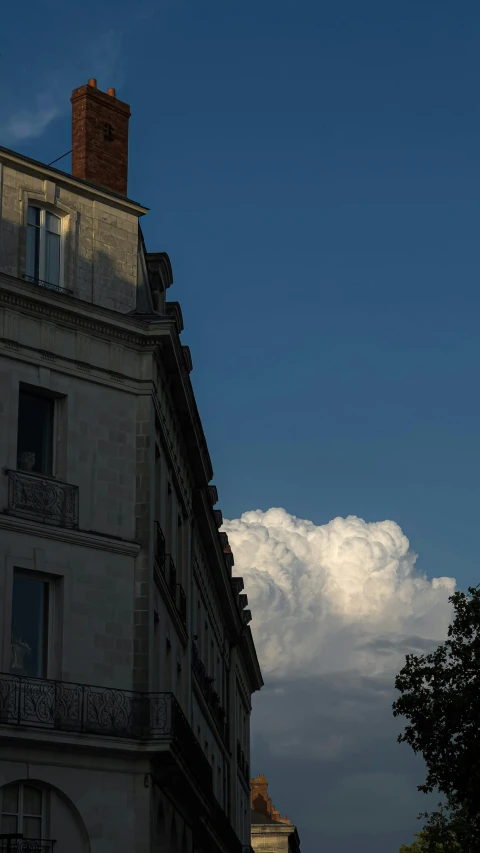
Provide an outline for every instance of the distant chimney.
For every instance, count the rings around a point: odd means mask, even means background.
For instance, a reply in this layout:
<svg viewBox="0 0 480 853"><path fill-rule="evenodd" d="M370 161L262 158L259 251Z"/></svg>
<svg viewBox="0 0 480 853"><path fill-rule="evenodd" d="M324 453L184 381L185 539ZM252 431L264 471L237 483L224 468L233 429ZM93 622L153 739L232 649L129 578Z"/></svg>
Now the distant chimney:
<svg viewBox="0 0 480 853"><path fill-rule="evenodd" d="M128 126L131 113L129 105L117 99L115 89L111 88L105 93L98 89L96 79L91 78L87 84L72 91L72 172L73 176L87 180L123 195L127 195L128 157Z"/></svg>
<svg viewBox="0 0 480 853"><path fill-rule="evenodd" d="M259 775L251 780L251 808L256 811L266 814L269 814L271 810L271 800L268 795L268 781L264 775Z"/></svg>

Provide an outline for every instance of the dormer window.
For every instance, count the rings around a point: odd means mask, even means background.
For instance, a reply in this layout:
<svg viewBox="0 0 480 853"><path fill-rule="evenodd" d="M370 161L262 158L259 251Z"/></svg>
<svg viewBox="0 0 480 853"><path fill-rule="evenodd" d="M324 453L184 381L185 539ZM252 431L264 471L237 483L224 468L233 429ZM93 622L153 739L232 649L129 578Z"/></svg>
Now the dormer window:
<svg viewBox="0 0 480 853"><path fill-rule="evenodd" d="M57 289L62 286L62 254L61 231L61 219L47 210L29 205L27 219L26 275L27 280L33 281L47 287Z"/></svg>

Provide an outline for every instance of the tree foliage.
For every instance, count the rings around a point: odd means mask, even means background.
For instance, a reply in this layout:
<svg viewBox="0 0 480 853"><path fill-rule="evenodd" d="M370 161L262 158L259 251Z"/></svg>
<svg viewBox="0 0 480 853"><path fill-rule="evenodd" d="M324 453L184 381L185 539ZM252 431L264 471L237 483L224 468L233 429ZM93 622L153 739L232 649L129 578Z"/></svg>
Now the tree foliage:
<svg viewBox="0 0 480 853"><path fill-rule="evenodd" d="M422 754L427 766L427 776L424 784L418 786L418 790L428 793L437 789L445 795L448 820L444 809L429 816L430 828L439 840L454 832L461 835L469 846L462 849L480 850L480 589L469 587L468 593L456 592L449 599L454 609L454 619L448 630L448 639L433 652L423 656L407 655L405 665L396 678L395 686L402 694L393 705L394 716L404 716L409 722L397 741L408 743L416 753ZM430 844L433 837L429 829L428 840Z"/></svg>
<svg viewBox="0 0 480 853"><path fill-rule="evenodd" d="M441 842L438 841L425 829L416 834L415 839L410 845L401 845L398 853L449 853L446 846ZM460 851L460 848L457 842L453 842L452 851Z"/></svg>

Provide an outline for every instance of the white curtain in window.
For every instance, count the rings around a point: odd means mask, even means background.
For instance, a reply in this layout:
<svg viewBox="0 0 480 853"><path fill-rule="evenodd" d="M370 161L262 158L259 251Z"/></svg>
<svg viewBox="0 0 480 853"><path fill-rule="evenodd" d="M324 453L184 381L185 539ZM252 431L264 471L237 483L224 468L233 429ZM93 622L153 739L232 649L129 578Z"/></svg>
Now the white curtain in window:
<svg viewBox="0 0 480 853"><path fill-rule="evenodd" d="M59 287L61 283L61 218L43 209L32 206L28 208L27 221L26 270L27 277Z"/></svg>
<svg viewBox="0 0 480 853"><path fill-rule="evenodd" d="M47 211L46 216L45 249L45 281L51 284L58 286L60 282L60 219Z"/></svg>

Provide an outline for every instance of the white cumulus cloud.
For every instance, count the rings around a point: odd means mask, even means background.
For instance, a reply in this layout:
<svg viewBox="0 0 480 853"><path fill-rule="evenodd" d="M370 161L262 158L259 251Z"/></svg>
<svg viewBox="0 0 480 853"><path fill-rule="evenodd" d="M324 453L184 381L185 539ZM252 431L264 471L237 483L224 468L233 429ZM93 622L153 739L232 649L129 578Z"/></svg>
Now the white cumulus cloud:
<svg viewBox="0 0 480 853"><path fill-rule="evenodd" d="M235 557L235 574L243 576L253 618L251 625L266 685L254 698L252 722L252 770L268 774L277 807L298 823L301 836L308 842L343 852L363 836L366 849L394 849L418 832L417 813L432 806L415 788L426 776L421 760L395 741L403 726L392 714L394 679L409 652L425 653L445 639L452 612L448 599L457 585L452 577L429 578L416 569L416 557L399 525L390 520L368 523L358 517L336 518L323 526L297 518L280 508L245 512L239 519L223 522Z"/></svg>
<svg viewBox="0 0 480 853"><path fill-rule="evenodd" d="M223 523L234 553L236 572L243 575L253 615L252 627L265 676L296 677L355 671L358 675L371 676L384 674L401 666L405 653L411 649L424 650L425 644L445 637L451 613L448 597L455 590L455 579L443 577L430 580L415 569L416 555L410 548L408 539L394 521L368 523L358 517L336 518L324 525L317 525L289 514L282 508L272 508L265 512L258 510L244 513L241 518Z"/></svg>

